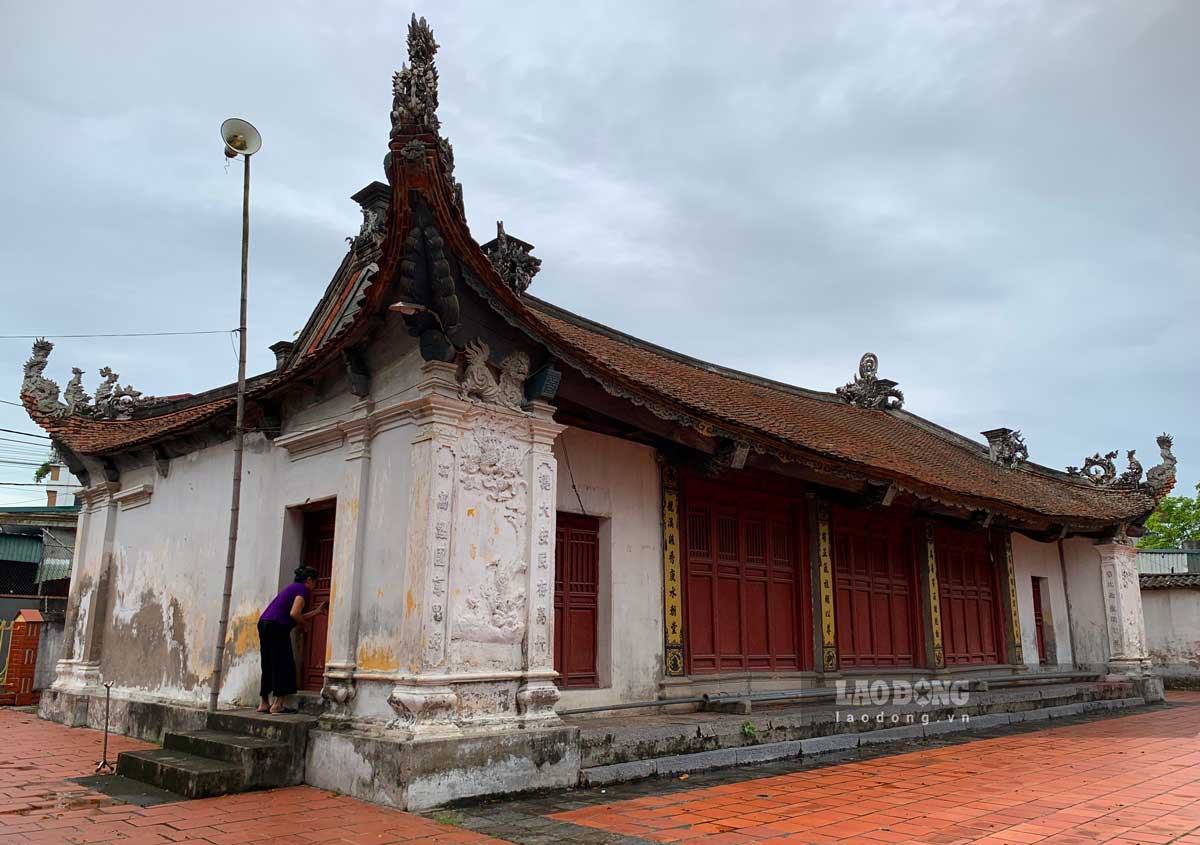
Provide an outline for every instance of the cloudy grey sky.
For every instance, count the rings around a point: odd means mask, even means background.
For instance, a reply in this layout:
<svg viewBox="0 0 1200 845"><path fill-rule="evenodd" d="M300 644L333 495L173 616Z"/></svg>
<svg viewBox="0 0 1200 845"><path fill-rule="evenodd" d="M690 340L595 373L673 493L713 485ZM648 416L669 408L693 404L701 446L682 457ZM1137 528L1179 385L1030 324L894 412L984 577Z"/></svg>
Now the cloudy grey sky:
<svg viewBox="0 0 1200 845"><path fill-rule="evenodd" d="M827 391L849 379L863 350L880 354L882 375L899 380L910 410L969 435L1000 425L1023 429L1034 460L1060 468L1098 450L1136 448L1147 467L1156 462L1155 434L1176 434L1182 494L1200 478L1200 211L1199 2L870 2L630 3L416 3L438 36L442 125L455 147L469 222L482 243L502 217L509 231L535 244L544 264L532 292L572 310L694 356ZM270 367L269 343L293 336L322 292L360 218L348 196L381 174L389 127L390 75L402 60L411 3L28 3L0 0L0 161L5 201L0 207L0 334L208 330L236 326L240 173L225 167L216 128L230 114L252 119L266 139L254 163L251 262L251 371ZM233 380L237 366L228 335L156 339L61 339L49 371L64 385L72 364L88 369L89 390L106 362L146 393L197 391ZM0 340L0 399L15 401L29 341ZM34 431L20 408L0 404L0 427ZM27 480L32 468L0 464L0 480ZM28 488L0 488L0 503L32 499Z"/></svg>

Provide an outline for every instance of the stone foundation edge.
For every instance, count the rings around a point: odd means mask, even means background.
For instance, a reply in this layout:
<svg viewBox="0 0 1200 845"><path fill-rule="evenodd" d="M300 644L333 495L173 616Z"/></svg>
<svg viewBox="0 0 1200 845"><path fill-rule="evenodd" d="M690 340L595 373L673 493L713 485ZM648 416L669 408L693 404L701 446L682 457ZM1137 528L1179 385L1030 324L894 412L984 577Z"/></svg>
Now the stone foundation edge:
<svg viewBox="0 0 1200 845"><path fill-rule="evenodd" d="M173 703L133 699L113 696L109 703L108 729L112 733L124 735L152 743L161 743L166 733L197 730L205 728L206 714L205 709ZM43 691L38 713L40 718L70 727L86 727L102 731L105 726L105 692L71 691L49 689Z"/></svg>
<svg viewBox="0 0 1200 845"><path fill-rule="evenodd" d="M437 737L406 740L351 731L313 730L309 736L305 782L313 786L404 810L415 811L468 799L574 787L579 782L580 760L578 728L553 727L471 737Z"/></svg>
<svg viewBox="0 0 1200 845"><path fill-rule="evenodd" d="M638 779L818 755L848 750L873 744L901 741L920 741L949 733L981 731L1013 723L1058 719L1071 716L1143 706L1147 701L1140 697L1118 699L1096 700L1024 711L993 713L970 717L969 721L937 722L814 737L810 739L795 740L648 759L588 768L581 771L580 784L584 786L601 786Z"/></svg>

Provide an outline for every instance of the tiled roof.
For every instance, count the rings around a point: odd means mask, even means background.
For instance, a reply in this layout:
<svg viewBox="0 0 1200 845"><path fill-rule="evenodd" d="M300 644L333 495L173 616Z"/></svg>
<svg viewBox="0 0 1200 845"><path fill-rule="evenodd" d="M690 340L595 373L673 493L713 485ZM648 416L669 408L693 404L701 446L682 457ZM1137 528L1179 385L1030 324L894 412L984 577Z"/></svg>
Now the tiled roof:
<svg viewBox="0 0 1200 845"><path fill-rule="evenodd" d="M1146 514L1155 506L1152 497L1138 491L1100 489L1057 472L1025 466L1010 470L988 460L986 448L903 412L867 410L843 404L837 397L775 383L694 361L544 305L531 312L550 330L595 361L642 389L703 417L716 418L745 431L759 432L795 448L855 464L873 475L988 501L994 501L1053 517L1117 522Z"/></svg>
<svg viewBox="0 0 1200 845"><path fill-rule="evenodd" d="M1200 573L1192 573L1184 574L1143 574L1139 576L1140 585L1142 589L1160 589L1181 588L1200 589Z"/></svg>

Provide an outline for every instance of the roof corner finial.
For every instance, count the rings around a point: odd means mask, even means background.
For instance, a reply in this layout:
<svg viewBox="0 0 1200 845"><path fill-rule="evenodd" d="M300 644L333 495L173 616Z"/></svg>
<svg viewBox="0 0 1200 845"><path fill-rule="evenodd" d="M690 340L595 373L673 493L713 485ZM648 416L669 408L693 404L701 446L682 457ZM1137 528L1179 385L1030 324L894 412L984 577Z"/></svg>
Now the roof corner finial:
<svg viewBox="0 0 1200 845"><path fill-rule="evenodd" d="M524 293L530 285L533 278L540 270L541 260L531 254L535 246L505 232L503 221L497 221L497 237L481 247L504 282L517 294Z"/></svg>
<svg viewBox="0 0 1200 845"><path fill-rule="evenodd" d="M1156 442L1160 449L1161 463L1147 471L1145 485L1156 499L1161 499L1170 493L1176 481L1176 470L1177 460L1173 454L1173 438L1168 433L1162 433L1156 438Z"/></svg>

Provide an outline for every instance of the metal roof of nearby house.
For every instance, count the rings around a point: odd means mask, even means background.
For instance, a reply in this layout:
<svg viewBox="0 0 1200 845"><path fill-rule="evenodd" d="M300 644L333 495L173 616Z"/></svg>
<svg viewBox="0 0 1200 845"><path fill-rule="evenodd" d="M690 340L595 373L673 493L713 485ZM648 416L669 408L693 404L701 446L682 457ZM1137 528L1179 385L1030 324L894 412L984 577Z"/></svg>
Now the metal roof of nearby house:
<svg viewBox="0 0 1200 845"><path fill-rule="evenodd" d="M6 562L29 563L39 564L42 560L42 538L22 535L0 534L0 561Z"/></svg>

